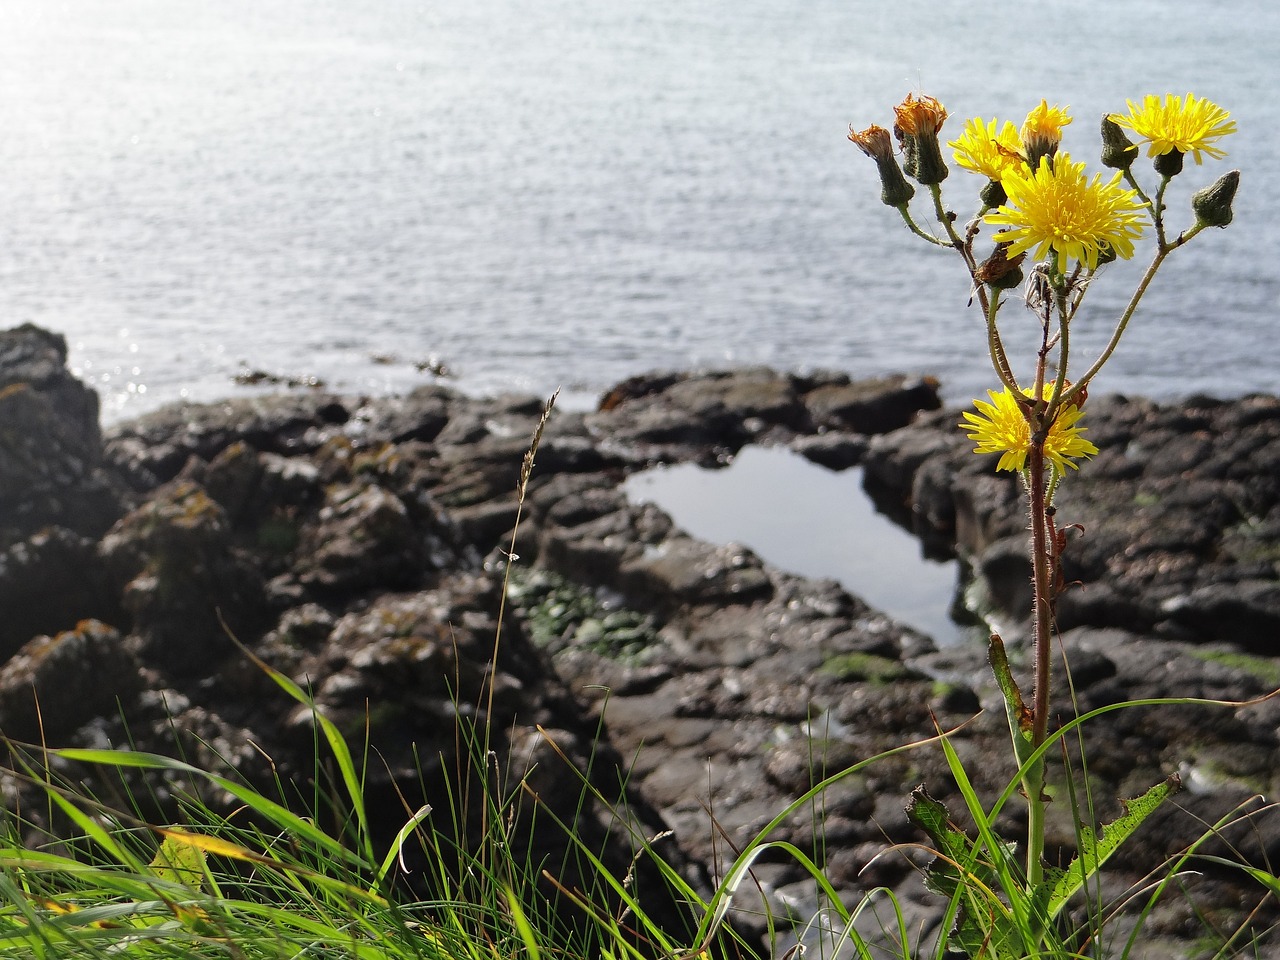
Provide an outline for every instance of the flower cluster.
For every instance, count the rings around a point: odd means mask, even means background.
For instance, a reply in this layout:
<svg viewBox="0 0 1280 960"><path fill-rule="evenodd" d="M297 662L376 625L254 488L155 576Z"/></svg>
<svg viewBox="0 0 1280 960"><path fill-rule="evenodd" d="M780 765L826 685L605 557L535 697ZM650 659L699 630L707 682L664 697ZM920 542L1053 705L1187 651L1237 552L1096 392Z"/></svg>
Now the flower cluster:
<svg viewBox="0 0 1280 960"><path fill-rule="evenodd" d="M1131 259L1147 225L1155 225L1158 251L1151 273L1167 254L1206 227L1229 225L1240 172L1232 171L1190 197L1196 225L1169 241L1164 228L1165 190L1189 153L1196 162L1225 155L1218 141L1236 131L1229 113L1213 102L1190 94L1127 100L1128 113L1103 116L1101 163L1115 172L1093 174L1061 148L1064 129L1073 122L1068 109L1042 99L1018 128L1013 122L978 117L966 120L959 136L947 142L957 167L987 179L980 192L981 210L964 232L957 230L958 217L943 208L939 186L949 173L938 140L949 111L934 97L910 94L895 109L894 133L875 125L848 137L878 164L884 203L898 208L910 229L924 239L962 252L986 313L992 358L1005 389L989 393L990 401L975 401L978 413L965 413L963 424L979 453L1000 453L998 469L1024 471L1031 449L1040 449L1058 477L1079 458L1098 452L1080 433L1084 387L1109 356L1145 286L1145 280L1117 327L1110 344L1079 385L1059 400L1047 391L1040 401L1031 403L1032 391L1019 386L1005 354L996 320L1001 294L1023 282L1022 262L1029 253L1038 263L1027 286L1027 303L1041 318L1044 334L1036 381L1045 383L1050 351L1057 346L1056 366L1067 370L1067 326L1098 266L1115 259ZM916 192L907 177L929 189L945 240L928 234L915 223L908 207ZM1153 200L1143 193L1131 169L1143 143L1162 182ZM974 255L973 244L983 225L992 227L993 251L984 258ZM893 140L904 159L899 167Z"/></svg>

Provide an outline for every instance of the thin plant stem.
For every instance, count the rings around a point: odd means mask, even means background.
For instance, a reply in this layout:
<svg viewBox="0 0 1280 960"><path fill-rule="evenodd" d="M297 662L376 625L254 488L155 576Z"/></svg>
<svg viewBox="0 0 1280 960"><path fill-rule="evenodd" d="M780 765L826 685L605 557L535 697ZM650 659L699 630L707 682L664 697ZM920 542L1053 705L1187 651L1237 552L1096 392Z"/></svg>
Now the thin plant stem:
<svg viewBox="0 0 1280 960"><path fill-rule="evenodd" d="M931 243L939 246L948 247L953 245L945 241L941 240L926 232L917 225L911 215L906 204L902 204L896 208L900 213L904 221L913 234Z"/></svg>
<svg viewBox="0 0 1280 960"><path fill-rule="evenodd" d="M1156 253L1132 295L1114 330L1108 343L1089 369L1066 393L1062 400L1066 403L1072 403L1108 361L1117 347L1139 303L1165 258L1173 247L1167 249L1162 246ZM1178 246L1197 231L1193 229L1191 233L1178 241Z"/></svg>
<svg viewBox="0 0 1280 960"><path fill-rule="evenodd" d="M943 226L951 242L950 245L955 247L965 258L971 271L971 273L975 266L971 261L971 256L967 251L965 243L955 230L953 219L953 215L949 215L942 204L940 184L930 184L929 189L934 202L935 213L938 220Z"/></svg>
<svg viewBox="0 0 1280 960"><path fill-rule="evenodd" d="M1058 359L1056 375L1049 405L1045 415L1046 425L1051 427L1057 416L1059 410L1063 409L1062 400L1067 375L1070 343L1069 337L1070 311L1069 297L1067 289L1055 287L1055 300L1058 310ZM1053 498L1049 497L1047 502L1051 503Z"/></svg>
<svg viewBox="0 0 1280 960"><path fill-rule="evenodd" d="M1158 187L1153 208L1153 218L1157 233L1157 245L1160 250L1164 250L1167 246L1164 220L1163 215L1165 209L1164 197L1168 186L1171 181L1170 177L1164 175Z"/></svg>
<svg viewBox="0 0 1280 960"><path fill-rule="evenodd" d="M1000 304L999 295L997 291L985 305L989 350L995 371L1003 384L1014 394L1020 393L1020 388L1010 366L999 331L997 321L997 314ZM985 301L985 291L980 291Z"/></svg>

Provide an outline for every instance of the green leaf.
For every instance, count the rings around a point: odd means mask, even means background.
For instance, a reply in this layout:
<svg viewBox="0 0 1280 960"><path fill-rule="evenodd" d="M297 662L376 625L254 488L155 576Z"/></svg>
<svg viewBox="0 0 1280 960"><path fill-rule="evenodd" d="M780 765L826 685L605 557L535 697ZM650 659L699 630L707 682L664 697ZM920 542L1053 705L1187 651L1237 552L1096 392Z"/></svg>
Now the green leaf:
<svg viewBox="0 0 1280 960"><path fill-rule="evenodd" d="M1024 765L1033 749L1032 744L1033 715L1031 710L1027 707L1012 673L1002 640L998 634L992 633L989 642L988 659L994 675L1003 696L1011 734L1020 767Z"/></svg>
<svg viewBox="0 0 1280 960"><path fill-rule="evenodd" d="M906 810L909 820L929 835L938 854L926 870L925 883L927 888L952 900L957 906L954 924L949 937L949 945L971 957L982 957L991 960L1022 960L1025 954L1008 908L995 894L1000 879L990 865L979 858L976 844L951 822L945 805L929 795L922 785L912 791Z"/></svg>
<svg viewBox="0 0 1280 960"><path fill-rule="evenodd" d="M1136 798L1121 801L1124 811L1117 819L1103 826L1100 837L1085 825L1080 825L1079 852L1064 871L1054 871L1052 876L1046 875L1053 883L1047 907L1051 916L1059 915L1072 896L1087 884L1106 862L1153 812L1169 797L1181 788L1181 779L1174 774Z"/></svg>
<svg viewBox="0 0 1280 960"><path fill-rule="evenodd" d="M200 891L205 885L207 867L204 849L199 846L188 843L173 834L167 834L149 865L153 874L159 879L173 882Z"/></svg>

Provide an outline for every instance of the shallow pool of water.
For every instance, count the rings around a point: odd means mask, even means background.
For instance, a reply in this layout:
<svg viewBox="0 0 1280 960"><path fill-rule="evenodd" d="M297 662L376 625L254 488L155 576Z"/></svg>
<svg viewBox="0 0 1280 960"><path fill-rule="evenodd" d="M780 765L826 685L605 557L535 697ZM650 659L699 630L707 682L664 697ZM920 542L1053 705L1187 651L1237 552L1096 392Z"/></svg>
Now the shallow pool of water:
<svg viewBox="0 0 1280 960"><path fill-rule="evenodd" d="M850 592L898 620L931 636L940 646L966 639L971 629L954 622L949 613L960 575L956 560L941 562L925 557L919 540L878 511L862 487L862 471L858 468L835 473L783 447L745 447L727 467L711 470L690 464L656 468L629 478L625 488L632 501L656 503L690 534L712 543L743 543L773 566L804 576L835 578Z"/></svg>

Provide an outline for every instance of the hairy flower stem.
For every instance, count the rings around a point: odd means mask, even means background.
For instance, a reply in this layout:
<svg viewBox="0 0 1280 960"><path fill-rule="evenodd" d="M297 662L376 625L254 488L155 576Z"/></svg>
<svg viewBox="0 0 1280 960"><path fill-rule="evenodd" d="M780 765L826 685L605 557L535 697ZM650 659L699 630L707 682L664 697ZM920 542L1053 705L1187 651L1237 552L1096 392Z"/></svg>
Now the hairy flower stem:
<svg viewBox="0 0 1280 960"><path fill-rule="evenodd" d="M1053 548L1047 517L1044 445L1047 427L1032 432L1028 461L1028 494L1031 531L1034 593L1033 614L1034 645L1033 650L1034 678L1032 708L1032 748L1037 749L1044 743L1047 733L1049 710L1051 651L1051 634L1053 611L1050 552ZM1042 762L1035 764L1024 784L1027 793L1028 811L1027 876L1032 888L1037 887L1043 880L1044 811L1043 766Z"/></svg>

